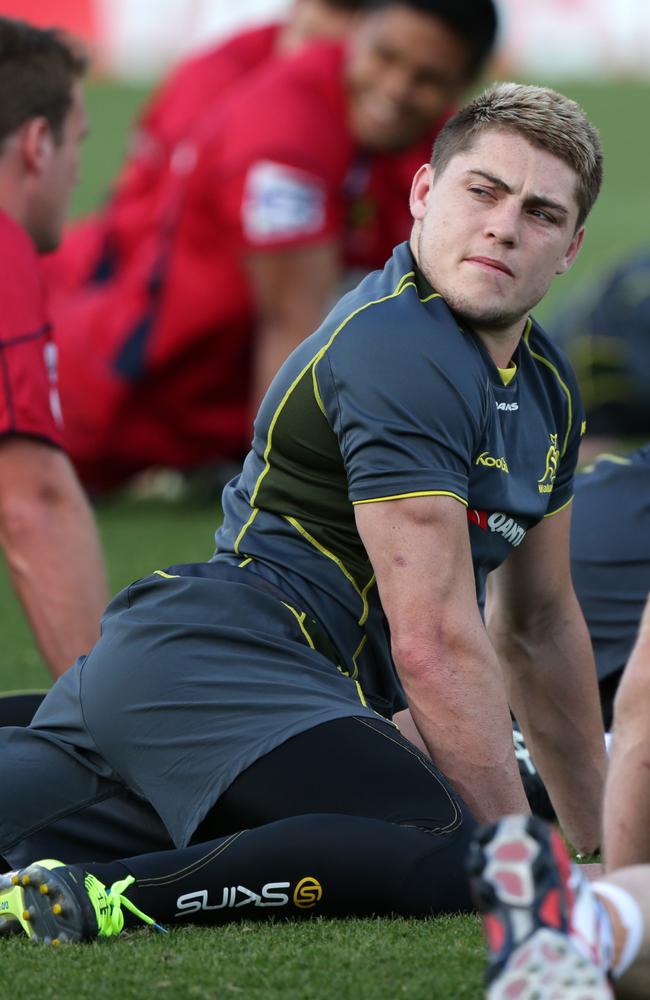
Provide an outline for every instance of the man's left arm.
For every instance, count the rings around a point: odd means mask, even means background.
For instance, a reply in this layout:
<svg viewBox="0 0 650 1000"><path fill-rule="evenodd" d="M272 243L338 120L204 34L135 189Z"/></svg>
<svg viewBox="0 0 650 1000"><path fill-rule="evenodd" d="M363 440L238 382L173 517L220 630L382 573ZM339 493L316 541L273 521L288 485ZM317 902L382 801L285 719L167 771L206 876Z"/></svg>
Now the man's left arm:
<svg viewBox="0 0 650 1000"><path fill-rule="evenodd" d="M569 555L570 505L539 522L500 568L490 575L486 612L487 629L503 667L510 706L520 724L536 766L545 783L562 827L577 850L589 852L599 847L601 834L600 815L606 763L606 756L594 661L589 636L572 584Z"/></svg>

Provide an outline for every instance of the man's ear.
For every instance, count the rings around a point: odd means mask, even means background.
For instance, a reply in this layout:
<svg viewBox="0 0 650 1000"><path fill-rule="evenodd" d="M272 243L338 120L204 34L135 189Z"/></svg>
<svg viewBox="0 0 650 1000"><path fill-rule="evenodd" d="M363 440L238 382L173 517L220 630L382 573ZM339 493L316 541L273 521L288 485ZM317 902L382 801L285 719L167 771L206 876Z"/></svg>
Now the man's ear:
<svg viewBox="0 0 650 1000"><path fill-rule="evenodd" d="M569 270L578 254L583 244L585 235L585 229L583 225L577 231L571 241L563 257L560 265L556 271L556 274L562 274Z"/></svg>
<svg viewBox="0 0 650 1000"><path fill-rule="evenodd" d="M430 190L433 184L434 173L430 164L424 164L419 168L414 176L411 189L409 203L411 214L414 220L420 220L424 217Z"/></svg>
<svg viewBox="0 0 650 1000"><path fill-rule="evenodd" d="M50 125L45 117L35 117L24 123L19 132L19 149L23 164L29 173L40 174L48 163L53 149L54 141Z"/></svg>

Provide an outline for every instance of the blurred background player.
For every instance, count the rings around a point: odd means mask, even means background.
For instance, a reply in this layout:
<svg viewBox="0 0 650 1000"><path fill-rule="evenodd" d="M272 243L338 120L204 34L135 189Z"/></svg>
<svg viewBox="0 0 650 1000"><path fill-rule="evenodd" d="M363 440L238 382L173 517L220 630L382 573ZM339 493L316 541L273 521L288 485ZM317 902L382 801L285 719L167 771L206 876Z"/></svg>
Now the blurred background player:
<svg viewBox="0 0 650 1000"><path fill-rule="evenodd" d="M574 584L589 630L596 662L605 727L609 731L612 723L614 698L625 666L633 648L647 596L650 591L650 445L645 445L629 456L604 455L577 477L572 522L571 557Z"/></svg>
<svg viewBox="0 0 650 1000"><path fill-rule="evenodd" d="M69 279L55 260L48 274L55 312L61 331L60 386L66 417L66 443L84 480L94 488L111 488L147 466L187 468L242 455L251 441L251 409L290 350L320 322L347 267L377 267L408 232L407 194L415 167L429 159L432 139L458 97L479 72L495 40L496 18L492 0L474 0L461 6L448 0L373 0L357 19L346 42L317 41L293 57L270 61L235 85L176 150L155 206L156 225L113 233L113 250L86 282L70 291Z"/></svg>
<svg viewBox="0 0 650 1000"><path fill-rule="evenodd" d="M93 516L68 458L61 449L61 413L57 391L56 348L46 310L37 254L51 250L57 245L77 172L79 145L87 129L81 82L86 63L57 32L39 30L21 22L0 18L0 253L3 259L0 274L0 542L12 581L49 670L55 678L96 641L107 594L103 561Z"/></svg>
<svg viewBox="0 0 650 1000"><path fill-rule="evenodd" d="M579 381L587 419L587 430L581 450L582 464L592 461L600 452L620 452L650 439L650 250L644 249L607 270L590 292L563 308L551 329L551 334L569 355Z"/></svg>
<svg viewBox="0 0 650 1000"><path fill-rule="evenodd" d="M48 266L55 269L53 280L54 291L67 293L79 283L99 278L118 266L120 245L129 239L139 240L150 228L155 229L158 219L157 206L171 175L175 172L174 157L182 156L182 144L186 139L191 141L192 131L201 117L223 100L231 87L270 60L291 54L312 39L343 37L352 25L355 13L364 6L365 0L294 0L285 20L246 29L182 61L153 94L138 118L124 165L113 186L106 204L90 217L69 228L57 256Z"/></svg>

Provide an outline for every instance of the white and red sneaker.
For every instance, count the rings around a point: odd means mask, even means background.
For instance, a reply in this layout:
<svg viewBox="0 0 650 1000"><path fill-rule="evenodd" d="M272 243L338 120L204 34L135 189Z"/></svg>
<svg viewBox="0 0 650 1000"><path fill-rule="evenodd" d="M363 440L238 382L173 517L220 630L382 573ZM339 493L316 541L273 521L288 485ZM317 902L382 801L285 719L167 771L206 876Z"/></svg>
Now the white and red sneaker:
<svg viewBox="0 0 650 1000"><path fill-rule="evenodd" d="M560 834L537 818L528 816L509 816L477 833L468 858L468 869L476 902L483 915L489 957L486 1000L613 1000L614 995L607 976L608 960L601 907L578 868L572 865Z"/></svg>

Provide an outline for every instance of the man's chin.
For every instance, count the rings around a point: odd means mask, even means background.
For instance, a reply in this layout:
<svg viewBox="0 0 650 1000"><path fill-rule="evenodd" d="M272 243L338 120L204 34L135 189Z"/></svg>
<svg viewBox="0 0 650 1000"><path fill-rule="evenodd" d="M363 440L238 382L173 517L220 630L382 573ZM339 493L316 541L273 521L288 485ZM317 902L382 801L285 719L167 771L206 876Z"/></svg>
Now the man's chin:
<svg viewBox="0 0 650 1000"><path fill-rule="evenodd" d="M527 314L527 310L520 310L514 311L501 308L486 309L485 306L480 307L474 306L470 303L458 303L445 299L449 307L458 319L462 325L483 330L498 332L502 330L509 329Z"/></svg>

